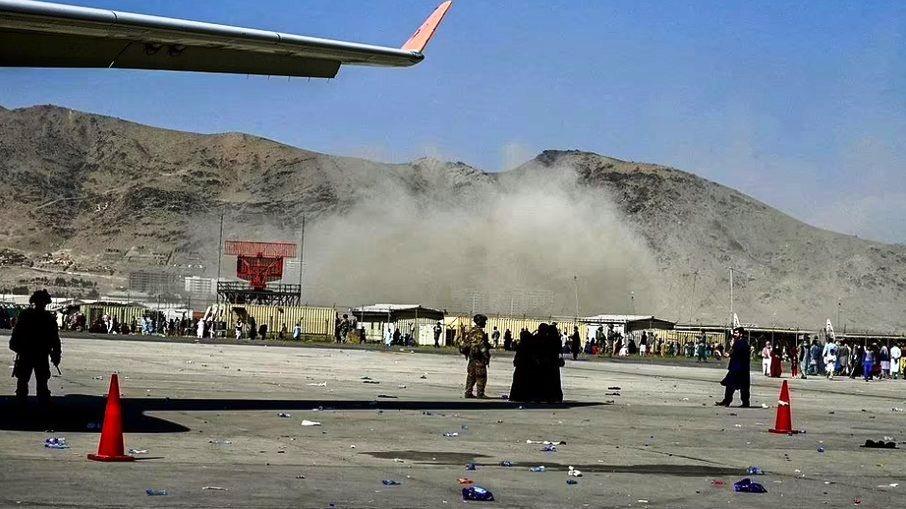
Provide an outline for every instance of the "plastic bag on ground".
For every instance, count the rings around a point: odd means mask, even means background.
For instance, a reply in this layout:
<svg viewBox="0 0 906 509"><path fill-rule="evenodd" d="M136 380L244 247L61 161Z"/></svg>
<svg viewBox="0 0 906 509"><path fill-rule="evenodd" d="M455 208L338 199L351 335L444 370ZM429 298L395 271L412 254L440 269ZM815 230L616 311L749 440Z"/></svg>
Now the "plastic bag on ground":
<svg viewBox="0 0 906 509"><path fill-rule="evenodd" d="M494 497L492 493L483 487L477 485L473 485L462 489L462 496L464 501L495 501Z"/></svg>
<svg viewBox="0 0 906 509"><path fill-rule="evenodd" d="M755 493L768 493L764 486L758 483L752 481L748 478L745 478L735 483L734 484L734 492Z"/></svg>
<svg viewBox="0 0 906 509"><path fill-rule="evenodd" d="M44 445L45 448L56 449L67 449L70 447L67 442L65 438L52 437L45 440Z"/></svg>

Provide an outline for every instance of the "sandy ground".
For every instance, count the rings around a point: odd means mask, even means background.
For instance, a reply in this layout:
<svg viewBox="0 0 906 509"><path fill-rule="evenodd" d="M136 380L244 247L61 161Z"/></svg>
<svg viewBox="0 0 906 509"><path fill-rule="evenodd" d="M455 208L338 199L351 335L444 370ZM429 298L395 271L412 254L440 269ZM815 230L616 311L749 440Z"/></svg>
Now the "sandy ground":
<svg viewBox="0 0 906 509"><path fill-rule="evenodd" d="M52 378L56 416L24 418L15 412L11 396L0 396L0 507L463 507L458 478L467 476L495 494L494 507L854 507L900 507L906 498L906 450L872 450L858 447L866 440L888 436L902 443L906 413L892 410L906 407L906 381L791 380L794 425L808 433L792 436L770 434L780 382L753 374L753 409L715 408L711 403L721 395L721 370L694 367L570 361L561 373L568 403L557 406L521 406L500 399L481 401L462 399L465 365L462 357L354 350L226 345L179 344L65 338L63 376ZM101 419L110 372L118 370L125 409L126 447L147 450L132 464L95 464L84 457L97 448L98 432L89 428ZM762 466L767 494L737 494L731 488L749 465ZM507 394L513 370L509 357L491 365L489 395ZM565 440L556 452L544 452L526 440ZM44 438L65 437L72 448L64 450L45 449ZM570 464L584 472L577 485L566 484ZM15 380L5 377L0 392L12 395ZM147 488L167 490L167 496L147 497ZM11 351L0 352L2 366L12 365ZM548 467L543 474L528 471L535 464ZM303 419L318 421L322 426L301 426ZM383 486L383 479L397 480L400 486ZM469 461L477 464L475 472L464 469ZM364 384L364 375L380 383Z"/></svg>

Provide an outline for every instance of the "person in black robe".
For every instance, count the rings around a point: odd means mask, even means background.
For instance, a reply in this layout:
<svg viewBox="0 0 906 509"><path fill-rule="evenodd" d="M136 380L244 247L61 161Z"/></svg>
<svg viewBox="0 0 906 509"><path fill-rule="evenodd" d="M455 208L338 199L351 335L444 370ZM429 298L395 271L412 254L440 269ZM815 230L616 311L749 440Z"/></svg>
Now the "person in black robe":
<svg viewBox="0 0 906 509"><path fill-rule="evenodd" d="M742 402L741 407L746 408L750 407L750 349L742 328L735 328L733 332L733 341L731 348L727 374L720 383L725 387L725 394L723 400L715 403L715 405L728 407L732 403L734 392L739 389Z"/></svg>
<svg viewBox="0 0 906 509"><path fill-rule="evenodd" d="M578 327L574 327L574 331L570 337L570 350L574 361L578 359L578 355L581 351L581 339Z"/></svg>
<svg viewBox="0 0 906 509"><path fill-rule="evenodd" d="M560 375L560 368L563 362L561 355L561 343L560 334L556 327L551 326L542 334L540 326L538 337L540 356L540 367L542 374L540 378L542 385L540 393L540 400L549 403L561 403L563 398Z"/></svg>
<svg viewBox="0 0 906 509"><path fill-rule="evenodd" d="M509 395L509 401L526 402L536 402L540 400L538 384L539 374L539 354L537 346L537 338L529 334L519 334L521 338L516 348L516 353L513 361L514 369L513 379ZM546 332L547 325L542 323L539 327L539 334L543 328Z"/></svg>

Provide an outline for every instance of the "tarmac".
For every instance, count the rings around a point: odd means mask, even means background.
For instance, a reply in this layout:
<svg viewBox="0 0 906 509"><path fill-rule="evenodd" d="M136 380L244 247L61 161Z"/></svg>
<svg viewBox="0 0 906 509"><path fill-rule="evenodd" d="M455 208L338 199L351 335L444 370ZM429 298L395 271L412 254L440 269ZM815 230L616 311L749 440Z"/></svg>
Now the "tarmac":
<svg viewBox="0 0 906 509"><path fill-rule="evenodd" d="M570 361L561 371L566 402L561 405L523 405L506 401L513 370L510 356L491 363L487 401L462 398L466 362L461 356L330 348L291 348L257 345L175 343L64 337L62 375L52 378L53 414L41 416L34 407L26 417L13 407L14 379L4 377L0 401L0 507L466 507L747 507L902 507L906 496L906 411L906 381L865 382L846 379L791 380L793 426L808 432L791 436L771 434L781 381L753 373L753 409L717 408L712 403L722 396L721 370L690 366ZM142 450L134 463L110 464L88 461L85 455L96 452L110 374L118 371L124 408L126 449ZM495 494L495 502L463 502L458 478L468 478ZM764 485L767 494L733 493L732 484L747 476ZM898 441L900 450L861 449L866 439ZM44 440L64 436L70 449L45 449ZM564 441L554 453L526 440ZM766 475L746 476L748 466L760 466ZM12 366L12 351L2 350L0 361ZM580 478L567 476L570 465L583 472ZM165 490L167 495L148 496L146 489ZM529 467L542 465L546 472L530 472ZM320 426L302 426L303 420L320 422ZM400 485L384 486L382 480L396 480Z"/></svg>

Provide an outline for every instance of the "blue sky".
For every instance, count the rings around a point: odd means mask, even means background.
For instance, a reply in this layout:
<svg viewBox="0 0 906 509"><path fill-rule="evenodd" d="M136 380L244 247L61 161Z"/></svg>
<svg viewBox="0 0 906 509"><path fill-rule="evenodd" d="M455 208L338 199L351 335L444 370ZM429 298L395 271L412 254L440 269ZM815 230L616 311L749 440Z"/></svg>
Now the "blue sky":
<svg viewBox="0 0 906 509"><path fill-rule="evenodd" d="M906 244L906 40L906 2L580 1L497 2L458 0L429 48L425 62L411 69L344 68L335 81L115 70L50 70L0 69L0 106L15 107L51 103L169 128L203 132L245 131L311 150L397 162L427 156L463 161L491 172L509 168L548 148L588 150L620 158L673 165L743 191L812 224L869 238ZM81 0L72 3L395 46L401 44L440 1L275 0L271 1Z"/></svg>

